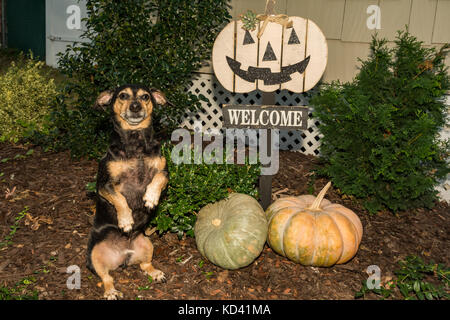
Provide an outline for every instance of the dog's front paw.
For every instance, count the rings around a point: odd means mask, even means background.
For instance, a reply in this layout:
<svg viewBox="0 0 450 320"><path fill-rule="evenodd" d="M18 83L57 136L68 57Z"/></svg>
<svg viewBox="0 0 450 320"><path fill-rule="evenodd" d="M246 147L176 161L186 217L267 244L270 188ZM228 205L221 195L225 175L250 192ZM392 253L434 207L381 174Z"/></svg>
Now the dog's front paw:
<svg viewBox="0 0 450 320"><path fill-rule="evenodd" d="M147 270L146 274L151 277L154 281L159 282L166 282L166 278L164 272L156 269L151 272L148 272Z"/></svg>
<svg viewBox="0 0 450 320"><path fill-rule="evenodd" d="M127 214L121 215L119 219L118 220L118 225L121 230L126 233L130 232L132 229L134 222L133 220L131 211Z"/></svg>
<svg viewBox="0 0 450 320"><path fill-rule="evenodd" d="M110 289L112 290L105 291L104 296L105 299L110 300L117 300L119 298L123 298L123 294L119 291L115 289Z"/></svg>
<svg viewBox="0 0 450 320"><path fill-rule="evenodd" d="M150 209L154 208L159 202L160 194L160 192L149 189L145 194L143 198L144 202L146 207Z"/></svg>

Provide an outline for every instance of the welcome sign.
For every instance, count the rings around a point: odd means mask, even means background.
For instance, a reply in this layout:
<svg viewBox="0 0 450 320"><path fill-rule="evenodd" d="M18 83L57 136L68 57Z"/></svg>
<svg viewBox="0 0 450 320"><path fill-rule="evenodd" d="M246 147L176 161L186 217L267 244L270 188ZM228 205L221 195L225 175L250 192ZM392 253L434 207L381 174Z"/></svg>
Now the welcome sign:
<svg viewBox="0 0 450 320"><path fill-rule="evenodd" d="M241 105L223 105L223 126L227 128L238 128L259 129L263 128L268 129L279 129L302 130L307 129L308 107L290 106L281 106L271 105L263 106Z"/></svg>
<svg viewBox="0 0 450 320"><path fill-rule="evenodd" d="M264 14L257 15L250 11L241 15L239 19L231 22L222 29L215 41L212 52L212 62L215 74L219 82L226 90L236 93L245 93L257 90L262 92L262 106L244 105L222 105L223 127L229 128L266 130L271 133L267 136L272 138L272 132L278 134L277 129L294 130L307 130L308 106L275 106L275 91L284 90L299 93L308 91L316 85L324 73L328 58L328 48L326 38L320 29L312 20L299 17L295 17L274 13L275 0L267 0ZM270 175L260 175L259 186L262 207L266 209L272 201L271 193L272 179ZM271 138L266 140L268 150L272 150L273 145L279 143Z"/></svg>

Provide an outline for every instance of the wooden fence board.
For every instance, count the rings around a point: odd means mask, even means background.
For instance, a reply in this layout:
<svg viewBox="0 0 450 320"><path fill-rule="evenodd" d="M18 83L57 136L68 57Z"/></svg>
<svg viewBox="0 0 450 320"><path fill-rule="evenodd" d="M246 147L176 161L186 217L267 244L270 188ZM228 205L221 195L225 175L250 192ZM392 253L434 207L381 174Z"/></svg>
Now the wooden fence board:
<svg viewBox="0 0 450 320"><path fill-rule="evenodd" d="M304 74L304 86L303 91L307 91L313 88L316 83L320 80L325 70L327 64L328 58L328 49L327 42L323 34L320 29L312 20L308 20L308 26L307 28L308 32L307 36L306 53L306 57L310 57L309 65Z"/></svg>
<svg viewBox="0 0 450 320"><path fill-rule="evenodd" d="M283 50L282 65L286 66L294 64L306 58L306 47L307 33L306 35L307 27L307 20L299 17L294 17L290 19L293 21L293 28L284 28L283 43ZM285 89L290 90L296 92L303 92L304 84L304 75L297 72L291 75L292 80L286 83L281 84L281 89ZM295 41L290 41L293 36L297 37L299 44Z"/></svg>
<svg viewBox="0 0 450 320"><path fill-rule="evenodd" d="M220 81L224 88L232 92L234 91L234 74L228 65L226 55L234 59L235 55L234 51L235 41L235 27L236 23L229 23L219 34L217 38L222 40L214 42L213 52L220 52L220 54L214 55L212 56L214 72L217 74L221 73L221 77Z"/></svg>
<svg viewBox="0 0 450 320"><path fill-rule="evenodd" d="M269 22L266 27L259 41L259 46L258 67L269 68L272 73L281 72L281 61L282 39L283 26L279 24ZM280 84L270 85L265 85L263 80L257 80L257 88L265 92L269 92L274 91L280 88ZM261 20L260 24L260 28L262 27L263 23ZM272 53L274 56L273 58Z"/></svg>
<svg viewBox="0 0 450 320"><path fill-rule="evenodd" d="M258 66L258 37L257 39L258 28L252 31L248 31L247 37L246 39L246 35L247 31L242 28L243 24L239 19L236 26L236 60L243 64L241 64L241 69L248 69L249 66ZM235 77L235 92L248 92L256 89L256 82L249 82L244 80L239 77Z"/></svg>

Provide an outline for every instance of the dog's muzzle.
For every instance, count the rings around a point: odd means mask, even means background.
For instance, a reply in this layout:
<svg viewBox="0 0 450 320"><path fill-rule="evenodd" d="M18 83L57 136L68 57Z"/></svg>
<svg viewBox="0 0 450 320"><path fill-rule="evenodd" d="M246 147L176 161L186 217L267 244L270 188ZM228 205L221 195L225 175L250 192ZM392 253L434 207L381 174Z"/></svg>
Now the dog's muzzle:
<svg viewBox="0 0 450 320"><path fill-rule="evenodd" d="M147 115L144 109L139 102L132 102L127 110L121 114L121 117L125 120L131 125L137 125L145 119Z"/></svg>

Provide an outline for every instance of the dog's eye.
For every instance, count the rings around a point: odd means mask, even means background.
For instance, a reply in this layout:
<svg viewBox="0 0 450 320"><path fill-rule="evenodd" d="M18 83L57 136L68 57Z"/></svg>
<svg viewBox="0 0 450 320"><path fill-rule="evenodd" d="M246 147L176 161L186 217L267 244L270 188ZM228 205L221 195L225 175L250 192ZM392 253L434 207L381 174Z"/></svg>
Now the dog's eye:
<svg viewBox="0 0 450 320"><path fill-rule="evenodd" d="M141 100L145 101L149 100L150 96L147 94L145 94L140 97Z"/></svg>
<svg viewBox="0 0 450 320"><path fill-rule="evenodd" d="M125 93L120 93L119 97L121 100L125 100L129 98L129 94Z"/></svg>

